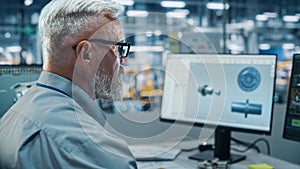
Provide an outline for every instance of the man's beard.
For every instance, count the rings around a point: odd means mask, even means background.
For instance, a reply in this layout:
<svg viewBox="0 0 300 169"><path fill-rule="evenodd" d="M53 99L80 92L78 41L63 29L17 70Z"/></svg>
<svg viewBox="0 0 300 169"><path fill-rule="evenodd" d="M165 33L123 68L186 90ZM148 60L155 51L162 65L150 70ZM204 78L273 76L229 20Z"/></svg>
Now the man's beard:
<svg viewBox="0 0 300 169"><path fill-rule="evenodd" d="M99 68L95 77L95 88L96 98L97 98L116 101L117 100L121 100L122 98L123 91L122 78L124 72L123 67L120 66L120 68L118 72L116 70L113 75L109 75L104 71L101 70L101 68Z"/></svg>

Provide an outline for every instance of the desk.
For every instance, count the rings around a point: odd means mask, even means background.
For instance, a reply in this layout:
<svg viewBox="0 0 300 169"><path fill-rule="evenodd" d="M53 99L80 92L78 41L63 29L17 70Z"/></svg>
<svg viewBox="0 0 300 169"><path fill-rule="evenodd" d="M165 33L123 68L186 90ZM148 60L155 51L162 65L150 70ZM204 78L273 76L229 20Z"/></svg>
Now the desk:
<svg viewBox="0 0 300 169"><path fill-rule="evenodd" d="M300 166L275 158L270 156L255 152L256 151L250 150L242 155L246 155L246 160L240 161L242 162L235 163L230 166L230 169L248 169L248 164L253 164L266 163L272 166L276 169L300 169ZM191 160L187 157L193 154L197 153L198 150L194 150L192 151L182 151L179 155L174 161L170 161L146 162L138 162L138 164L139 168L144 169L156 169L160 168L167 169L171 168L172 169L197 169L197 161L195 160Z"/></svg>

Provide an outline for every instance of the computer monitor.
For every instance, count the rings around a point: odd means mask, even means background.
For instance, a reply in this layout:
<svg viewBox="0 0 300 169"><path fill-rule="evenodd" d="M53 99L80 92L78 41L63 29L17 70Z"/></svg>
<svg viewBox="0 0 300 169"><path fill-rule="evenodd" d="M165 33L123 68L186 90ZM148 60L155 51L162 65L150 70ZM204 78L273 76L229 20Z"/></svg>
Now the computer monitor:
<svg viewBox="0 0 300 169"><path fill-rule="evenodd" d="M12 105L29 89L34 82L35 81L37 81L40 74L42 70L42 65L0 65L0 119Z"/></svg>
<svg viewBox="0 0 300 169"><path fill-rule="evenodd" d="M164 90L160 118L162 121L177 122L184 122L203 126L216 127L215 136L215 147L214 152L205 152L189 157L193 159L211 160L216 157L222 160L229 160L233 163L241 160L245 158L244 156L236 156L230 153L230 137L231 131L240 131L267 134L271 133L274 92L275 84L277 55L255 55L245 54L241 55L221 54L172 54L168 56L165 69Z"/></svg>
<svg viewBox="0 0 300 169"><path fill-rule="evenodd" d="M292 69L290 79L288 95L286 113L285 118L285 122L283 132L283 138L284 138L296 141L300 141L300 54L294 54L293 58Z"/></svg>

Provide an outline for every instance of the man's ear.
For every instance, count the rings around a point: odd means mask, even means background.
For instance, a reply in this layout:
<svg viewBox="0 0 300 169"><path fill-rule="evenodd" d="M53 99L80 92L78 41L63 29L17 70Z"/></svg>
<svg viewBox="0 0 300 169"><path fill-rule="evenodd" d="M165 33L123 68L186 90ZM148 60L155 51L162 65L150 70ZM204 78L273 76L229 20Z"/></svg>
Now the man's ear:
<svg viewBox="0 0 300 169"><path fill-rule="evenodd" d="M84 40L80 42L79 42L76 49L76 55L77 59L80 59L84 62L89 63L90 61L90 57L91 57L89 53L90 53L91 49L91 43L89 41L85 40Z"/></svg>

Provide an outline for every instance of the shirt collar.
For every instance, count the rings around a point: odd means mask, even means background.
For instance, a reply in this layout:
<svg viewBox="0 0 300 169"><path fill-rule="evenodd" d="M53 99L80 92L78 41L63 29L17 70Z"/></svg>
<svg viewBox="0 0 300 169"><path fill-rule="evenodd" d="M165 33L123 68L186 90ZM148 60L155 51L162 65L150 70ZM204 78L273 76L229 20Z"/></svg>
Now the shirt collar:
<svg viewBox="0 0 300 169"><path fill-rule="evenodd" d="M102 125L104 125L106 120L104 113L100 108L96 101L91 98L84 90L75 84L71 81L63 77L53 73L45 71L42 71L40 76L38 82L39 83L52 87L64 92L66 94L72 98L83 108L86 113L92 117Z"/></svg>
<svg viewBox="0 0 300 169"><path fill-rule="evenodd" d="M38 81L38 83L40 83L48 86L55 87L55 88L64 92L69 96L72 97L72 82L69 80L63 77L53 73L45 71L42 71Z"/></svg>

